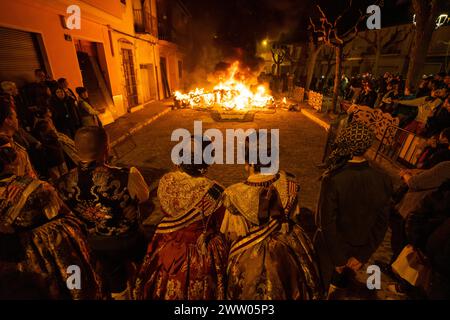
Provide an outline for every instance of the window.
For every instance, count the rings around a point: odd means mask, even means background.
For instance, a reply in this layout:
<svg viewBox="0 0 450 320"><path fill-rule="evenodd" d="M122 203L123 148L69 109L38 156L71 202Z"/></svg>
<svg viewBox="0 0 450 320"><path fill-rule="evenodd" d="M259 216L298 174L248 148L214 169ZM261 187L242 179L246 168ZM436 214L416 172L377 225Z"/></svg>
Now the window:
<svg viewBox="0 0 450 320"><path fill-rule="evenodd" d="M180 59L178 62L178 71L179 79L182 79L182 62Z"/></svg>

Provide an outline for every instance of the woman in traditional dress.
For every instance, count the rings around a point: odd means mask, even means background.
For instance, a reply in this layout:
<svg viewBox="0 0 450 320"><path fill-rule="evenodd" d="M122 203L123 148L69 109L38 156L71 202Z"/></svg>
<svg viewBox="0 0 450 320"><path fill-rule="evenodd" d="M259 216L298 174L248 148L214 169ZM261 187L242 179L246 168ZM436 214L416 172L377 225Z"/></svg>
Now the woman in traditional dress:
<svg viewBox="0 0 450 320"><path fill-rule="evenodd" d="M154 237L149 245L147 253L137 279L135 293L137 299L193 300L202 299L225 299L225 286L226 266L228 250L225 239L219 232L220 225L223 217L222 196L223 188L217 183L204 176L209 165L203 164L180 164L178 169L163 176L159 183L157 195L163 212L165 216L158 226ZM198 142L202 150L211 142L202 142L202 137L196 137L192 140ZM194 154L189 159L194 163Z"/></svg>
<svg viewBox="0 0 450 320"><path fill-rule="evenodd" d="M261 169L266 166L257 161L250 161L249 153L255 151L259 155L258 147L253 148L247 144L245 152L246 158L246 163L245 167L248 177L246 181L232 185L225 190L224 203L226 210L221 230L232 242L229 255L227 273L228 277L227 288L227 298L234 300L240 299L263 300L282 300L286 299L299 300L318 299L321 295L320 282L311 241L301 227L293 222L291 218L298 210L298 194L299 188L294 176L282 171L272 174L262 174Z"/></svg>
<svg viewBox="0 0 450 320"><path fill-rule="evenodd" d="M64 205L55 190L47 183L28 176L21 177L14 175L18 161L16 151L1 140L0 155L0 286L0 292L4 293L8 290L14 293L13 297L18 298L37 297L32 293L45 292L45 296L39 298L62 299L97 299L103 297L99 279L93 268L93 264L83 230L79 222ZM5 288L6 284L13 287Z"/></svg>

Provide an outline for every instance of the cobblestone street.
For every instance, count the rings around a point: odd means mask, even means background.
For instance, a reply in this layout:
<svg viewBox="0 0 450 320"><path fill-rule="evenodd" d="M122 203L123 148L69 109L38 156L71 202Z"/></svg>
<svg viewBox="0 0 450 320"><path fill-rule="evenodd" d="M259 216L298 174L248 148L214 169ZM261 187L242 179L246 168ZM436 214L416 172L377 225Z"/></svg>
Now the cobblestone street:
<svg viewBox="0 0 450 320"><path fill-rule="evenodd" d="M321 160L324 145L326 138L326 132L320 127L299 113L279 111L275 114L265 114L259 113L255 115L254 122L215 122L207 112L188 110L177 110L163 116L149 126L144 128L133 137L137 146L119 160L120 163L137 165L145 171L149 169L155 172L164 172L173 169L172 162L170 158L171 149L178 142L171 142L171 135L173 130L179 128L186 128L193 134L193 120L201 120L203 124L203 130L210 128L220 129L225 135L225 129L272 128L280 130L280 167L298 177L302 190L302 206L313 208L317 200L319 185L318 178L322 172L315 167ZM212 166L209 171L208 176L227 186L245 179L244 165L231 165L225 164ZM123 149L129 149L128 143L124 142Z"/></svg>
<svg viewBox="0 0 450 320"><path fill-rule="evenodd" d="M225 134L225 129L252 128L280 129L280 168L296 175L301 187L301 207L305 207L315 211L319 194L320 183L319 178L323 171L315 166L321 162L327 135L325 130L299 112L278 111L274 114L257 113L253 122L217 122L213 120L209 112L189 110L174 110L162 116L123 142L116 146L115 150L118 155L117 164L128 166L132 165L139 168L153 189L152 194L156 197L156 189L158 180L164 173L174 169L170 156L172 147L178 142L171 142L171 136L173 129L184 128L193 133L194 120L201 120L203 124L203 131L209 128L218 128ZM367 275L365 266L357 275L358 284L350 291L337 293L336 299L400 299L386 290L387 284L392 280L382 273L382 290L369 291L365 286ZM209 177L219 182L226 187L232 184L246 179L243 165L225 165L213 165L208 172ZM389 232L385 240L369 263L372 264L374 260L389 261L390 254L389 237ZM155 201L155 208L145 223L152 225L159 222L161 215L157 201Z"/></svg>

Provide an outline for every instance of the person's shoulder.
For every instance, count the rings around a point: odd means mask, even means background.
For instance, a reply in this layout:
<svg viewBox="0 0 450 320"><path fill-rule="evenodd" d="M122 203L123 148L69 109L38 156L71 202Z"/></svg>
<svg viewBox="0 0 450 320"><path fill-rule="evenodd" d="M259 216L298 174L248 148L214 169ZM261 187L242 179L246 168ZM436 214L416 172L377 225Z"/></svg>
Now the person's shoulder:
<svg viewBox="0 0 450 320"><path fill-rule="evenodd" d="M241 189L247 186L245 183L241 182L230 185L231 186L226 187L224 191L225 195L231 195L237 192L240 192Z"/></svg>

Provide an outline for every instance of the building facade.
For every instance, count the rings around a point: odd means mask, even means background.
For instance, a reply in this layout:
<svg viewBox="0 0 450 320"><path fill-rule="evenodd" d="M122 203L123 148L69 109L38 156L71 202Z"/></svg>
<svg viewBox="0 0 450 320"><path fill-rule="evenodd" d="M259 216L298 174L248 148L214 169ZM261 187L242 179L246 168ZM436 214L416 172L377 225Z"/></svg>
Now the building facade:
<svg viewBox="0 0 450 320"><path fill-rule="evenodd" d="M63 77L67 79L71 88L84 86L88 89L92 103L101 113L101 118L104 124L110 123L126 113L142 108L149 102L170 96L171 92L182 86L182 76L183 57L176 43L159 39L158 22L159 18L157 0L17 0L0 2L0 80L14 80L19 86L32 81L35 68L43 68L52 79ZM67 9L72 5L77 5L80 9L80 29L70 29L68 22L74 12ZM168 90L164 86L164 81L170 83ZM164 59L174 54L175 59ZM166 46L170 46L169 53Z"/></svg>

